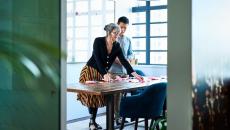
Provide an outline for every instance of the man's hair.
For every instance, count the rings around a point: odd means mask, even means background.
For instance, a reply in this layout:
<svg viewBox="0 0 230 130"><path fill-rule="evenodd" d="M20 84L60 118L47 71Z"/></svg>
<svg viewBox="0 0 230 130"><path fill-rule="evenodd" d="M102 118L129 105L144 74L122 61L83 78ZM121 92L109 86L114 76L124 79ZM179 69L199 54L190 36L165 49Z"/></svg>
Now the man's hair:
<svg viewBox="0 0 230 130"><path fill-rule="evenodd" d="M127 17L123 16L119 18L117 24L119 24L121 22L125 24L129 24L129 19Z"/></svg>

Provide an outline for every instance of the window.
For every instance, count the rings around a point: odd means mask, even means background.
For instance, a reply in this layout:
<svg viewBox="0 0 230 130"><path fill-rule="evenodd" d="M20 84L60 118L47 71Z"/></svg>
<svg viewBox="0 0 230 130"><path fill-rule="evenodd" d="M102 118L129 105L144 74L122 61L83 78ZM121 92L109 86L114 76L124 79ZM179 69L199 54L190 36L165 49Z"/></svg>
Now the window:
<svg viewBox="0 0 230 130"><path fill-rule="evenodd" d="M161 0L141 1L137 0L130 2L131 0L128 2L130 4L131 10L129 10L129 18L132 25L130 26L132 31L130 32L132 37L132 47L134 51L135 56L138 60L138 64L144 64L148 65L152 64L163 65L167 64L167 0ZM92 54L92 47L95 37L102 36L106 35L103 29L106 24L117 21L114 17L114 0L67 0L67 62L85 62L89 59ZM93 6L96 4L98 6ZM118 2L118 0L115 1Z"/></svg>
<svg viewBox="0 0 230 130"><path fill-rule="evenodd" d="M114 5L114 1L106 0L67 0L67 61L68 63L73 62L85 62L89 59L92 54L92 47L94 38L100 36L105 36L103 28L107 23L114 22L114 11L113 9Z"/></svg>
<svg viewBox="0 0 230 130"><path fill-rule="evenodd" d="M167 64L167 0L160 0L156 1L146 1L141 3L141 5L138 4L132 8L132 19L133 31L132 44L135 56L138 60L139 65L140 64L148 64L146 65L152 64L163 65Z"/></svg>

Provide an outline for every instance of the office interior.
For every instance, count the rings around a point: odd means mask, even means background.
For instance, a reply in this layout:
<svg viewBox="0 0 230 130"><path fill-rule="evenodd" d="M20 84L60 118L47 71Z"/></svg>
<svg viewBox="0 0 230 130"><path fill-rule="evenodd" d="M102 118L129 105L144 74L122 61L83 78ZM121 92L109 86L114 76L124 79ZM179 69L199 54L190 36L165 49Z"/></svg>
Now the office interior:
<svg viewBox="0 0 230 130"><path fill-rule="evenodd" d="M186 0L87 0L23 0L19 1L15 0L0 0L0 60L0 130L66 130L69 122L71 123L88 116L87 108L82 106L80 102L76 100L76 94L66 92L67 85L78 81L81 68L85 65L86 60L91 56L92 48L92 44L95 37L104 35L103 29L104 25L112 22L116 22L120 16L127 16L130 20L130 24L126 34L132 39L132 43L135 56L138 60L138 65L132 65L136 69L140 69L148 76L152 76L167 77L167 130L209 130L229 129L230 120L229 109L229 57L229 48L230 20L228 16L230 2L226 0L215 1L211 0L196 1ZM105 108L100 108L98 114L105 114ZM68 54L63 56L63 52Z"/></svg>
<svg viewBox="0 0 230 130"><path fill-rule="evenodd" d="M71 1L67 2L67 53L69 54L67 58L67 84L71 84L75 83L79 80L80 72L83 67L92 54L92 46L95 38L105 36L105 32L103 29L106 24L112 23L116 23L119 17L124 16L128 17L130 22L125 33L125 35L131 38L132 44L132 49L134 52L134 58L138 60L138 65L133 65L133 68L143 71L146 76L157 76L166 77L167 51L167 1L165 0L160 1L156 2L149 2L147 6L145 1L127 0L107 1L100 0L96 1ZM88 116L88 112L87 107L83 106L78 100L76 103L76 93L67 93L67 121L72 122L74 119L81 118ZM153 10L146 11L147 9L143 6L156 7L151 9ZM99 113L105 113L105 109L102 108ZM150 15L157 17L154 18L149 18ZM150 24L146 24L147 21ZM97 4L97 6L92 6ZM146 27L149 26L150 28Z"/></svg>

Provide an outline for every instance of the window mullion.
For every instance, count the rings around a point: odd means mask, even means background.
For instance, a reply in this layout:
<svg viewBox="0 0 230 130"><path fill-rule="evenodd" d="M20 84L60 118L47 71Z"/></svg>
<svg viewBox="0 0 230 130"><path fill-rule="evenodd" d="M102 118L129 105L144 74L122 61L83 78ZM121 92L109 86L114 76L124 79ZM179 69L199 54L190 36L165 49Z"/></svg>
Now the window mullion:
<svg viewBox="0 0 230 130"><path fill-rule="evenodd" d="M150 64L150 1L146 1L146 64Z"/></svg>

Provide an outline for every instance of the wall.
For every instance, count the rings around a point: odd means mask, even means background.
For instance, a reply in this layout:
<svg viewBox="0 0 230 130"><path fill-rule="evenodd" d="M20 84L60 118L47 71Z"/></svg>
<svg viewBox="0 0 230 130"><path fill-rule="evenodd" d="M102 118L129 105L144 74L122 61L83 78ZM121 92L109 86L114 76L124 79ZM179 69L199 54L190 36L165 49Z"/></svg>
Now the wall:
<svg viewBox="0 0 230 130"><path fill-rule="evenodd" d="M191 99L192 95L191 64L191 0L168 0L168 67L167 71L168 77L167 102L167 111L168 109L167 118L167 130L191 130L192 126L192 101Z"/></svg>
<svg viewBox="0 0 230 130"><path fill-rule="evenodd" d="M9 1L2 3L4 2L0 1L1 3L0 10L1 12L0 17L1 15L0 26L0 31L9 30L13 29L12 28L12 22L13 21L9 20L9 16L13 15L12 14L12 1L10 0ZM12 70L10 67L6 67L11 65L9 64L8 64L1 60L0 63L0 75L1 73L0 82L0 89L8 89L12 88ZM0 32L1 36L0 42L4 41L2 40L8 40L1 35L3 35L2 32ZM11 34L7 34L7 37L12 37ZM5 75L2 75L3 74Z"/></svg>
<svg viewBox="0 0 230 130"><path fill-rule="evenodd" d="M0 68L0 130L57 130L61 127L59 122L60 118L59 97L60 86L52 84L49 78L43 75L38 78L33 77L33 82L29 83L30 79L24 79L26 73L19 73L23 71L15 71L18 69L10 67L12 64L1 59ZM59 0L19 0L0 0L0 42L7 40L6 44L11 45L10 52L16 51L24 53L26 51L21 48L16 48L17 44L21 44L18 40L19 37L23 42L34 43L45 43L53 46L59 49L60 39L59 15L60 11L59 4L60 6ZM42 59L41 54L35 52L36 49L27 49L26 57L30 57L34 56ZM49 59L55 67L56 69L55 73L60 73L59 60L55 59ZM42 53L49 58L48 51L52 50L47 50ZM13 60L20 64L18 58ZM55 56L59 57L59 53ZM29 39L34 39L32 40L26 41ZM38 62L39 60L34 61Z"/></svg>

